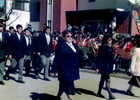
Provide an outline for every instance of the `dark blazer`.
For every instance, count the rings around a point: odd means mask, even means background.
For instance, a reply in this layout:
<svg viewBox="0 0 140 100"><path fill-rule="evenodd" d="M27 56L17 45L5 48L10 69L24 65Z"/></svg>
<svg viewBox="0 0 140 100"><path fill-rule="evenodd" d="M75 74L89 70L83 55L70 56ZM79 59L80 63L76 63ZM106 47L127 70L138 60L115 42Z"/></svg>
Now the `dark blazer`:
<svg viewBox="0 0 140 100"><path fill-rule="evenodd" d="M2 41L0 41L0 59L5 59L5 55L8 55L9 49L9 35L3 32L2 33Z"/></svg>
<svg viewBox="0 0 140 100"><path fill-rule="evenodd" d="M45 34L47 33L41 33L40 35L39 33L38 40L38 46L37 44L38 48L38 54L40 52L41 55L46 55L44 56L50 57L51 53L53 53L53 48L51 35L50 38L50 43L48 46Z"/></svg>
<svg viewBox="0 0 140 100"><path fill-rule="evenodd" d="M54 61L53 63L51 72L53 73L57 73L58 70L58 80L64 82L73 81L79 79L79 54L77 45L74 42L73 45L75 47L76 51L76 53L67 45L65 41L63 42L61 42L61 46L59 43L59 45L56 50L57 51L55 55Z"/></svg>
<svg viewBox="0 0 140 100"><path fill-rule="evenodd" d="M99 51L97 63L97 68L95 68L100 70L98 71L102 74L108 74L113 72L114 57L113 48L108 46L109 45L101 45L103 46L99 47Z"/></svg>
<svg viewBox="0 0 140 100"><path fill-rule="evenodd" d="M26 45L27 50L26 48L26 54L29 55L33 54L33 52L35 52L33 40L32 36L31 38L30 36L31 42L32 43L27 46L27 42Z"/></svg>
<svg viewBox="0 0 140 100"><path fill-rule="evenodd" d="M33 36L33 40L34 48L35 52L37 52L37 48L38 38L37 36Z"/></svg>
<svg viewBox="0 0 140 100"><path fill-rule="evenodd" d="M24 57L25 54L26 56L26 41L24 36L21 32L20 37L20 42L17 35L15 32L15 34L11 34L10 41L10 56L11 54L13 58L20 58Z"/></svg>

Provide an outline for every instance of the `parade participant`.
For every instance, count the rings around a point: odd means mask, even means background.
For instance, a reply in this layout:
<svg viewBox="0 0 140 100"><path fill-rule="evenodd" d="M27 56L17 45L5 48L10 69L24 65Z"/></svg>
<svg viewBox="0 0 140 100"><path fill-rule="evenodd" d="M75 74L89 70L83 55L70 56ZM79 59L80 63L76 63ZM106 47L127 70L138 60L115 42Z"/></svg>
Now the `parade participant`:
<svg viewBox="0 0 140 100"><path fill-rule="evenodd" d="M50 60L50 56L53 56L53 50L52 39L50 33L51 28L48 26L46 28L46 33L39 34L38 39L38 46L37 44L38 48L37 51L38 49L38 55L39 55L41 59L41 63L38 67L37 69L36 67L36 75L38 75L44 67L44 80L49 81L50 81L49 76L49 70Z"/></svg>
<svg viewBox="0 0 140 100"><path fill-rule="evenodd" d="M26 33L25 34L26 46L27 50L26 48L26 55L27 53L26 58L24 62L25 72L26 70L25 76L29 76L29 72L31 71L30 62L31 64L31 56L34 52L35 55L35 52L34 47L33 40L30 36L31 32L30 30L26 28L25 31Z"/></svg>
<svg viewBox="0 0 140 100"><path fill-rule="evenodd" d="M5 66L5 58L7 58L8 53L9 49L8 51L9 47L9 38L8 34L4 33L3 30L3 26L4 25L0 24L0 85L5 85L4 81L3 83L3 78Z"/></svg>
<svg viewBox="0 0 140 100"><path fill-rule="evenodd" d="M58 79L60 84L59 85L59 91L57 97L58 98L60 98L63 92L65 92L70 100L73 100L73 96L75 91L73 90L75 90L74 83L75 80L79 79L79 57L78 48L76 44L74 43L72 43L72 32L67 30L64 30L62 33L65 41L63 43L59 44L58 49L57 47L56 52L53 65L52 64L52 69L50 75L53 76L54 76L54 74L58 72Z"/></svg>
<svg viewBox="0 0 140 100"><path fill-rule="evenodd" d="M10 37L12 33L13 35L14 33L14 29L11 25L11 27L9 27L9 32L8 33Z"/></svg>
<svg viewBox="0 0 140 100"><path fill-rule="evenodd" d="M132 87L135 86L140 88L140 38L136 41L137 45L137 48L134 49L131 61L131 67L130 68L131 72L133 75L129 82L128 83L130 84L128 89L127 92L128 95L134 96L134 94L132 92Z"/></svg>
<svg viewBox="0 0 140 100"><path fill-rule="evenodd" d="M35 73L37 73L36 70L37 67L40 63L40 58L37 53L37 42L39 34L39 32L36 32L34 37L33 35L33 41L35 53L34 55L33 53L34 65L35 78L38 79L40 77Z"/></svg>
<svg viewBox="0 0 140 100"><path fill-rule="evenodd" d="M99 85L99 87L98 91L97 96L101 97L105 98L104 97L101 93L101 91L103 87L105 80L106 82L106 87L109 94L109 98L111 99L115 99L115 98L111 92L110 86L110 82L111 82L110 76L109 74L113 72L114 57L112 43L112 37L108 35L105 35L102 42L102 46L99 47L98 59L97 64L96 72L98 73L99 72L101 73L101 77Z"/></svg>
<svg viewBox="0 0 140 100"><path fill-rule="evenodd" d="M17 31L17 33L11 35L10 42L10 47L9 58L13 60L12 61L11 65L8 69L8 71L7 71L5 76L5 80L9 80L9 74L13 71L13 67L14 69L18 64L19 70L19 76L17 82L21 83L25 83L23 80L23 74L24 60L26 57L26 43L24 35L22 33L22 27L19 23L16 27Z"/></svg>

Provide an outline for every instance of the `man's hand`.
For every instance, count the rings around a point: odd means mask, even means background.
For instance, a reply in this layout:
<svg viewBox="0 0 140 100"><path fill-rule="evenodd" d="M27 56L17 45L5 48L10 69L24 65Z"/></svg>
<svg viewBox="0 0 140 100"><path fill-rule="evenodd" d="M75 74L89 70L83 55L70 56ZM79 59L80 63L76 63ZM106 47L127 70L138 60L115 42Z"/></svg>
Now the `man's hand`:
<svg viewBox="0 0 140 100"><path fill-rule="evenodd" d="M50 76L53 77L54 77L54 73L50 73Z"/></svg>
<svg viewBox="0 0 140 100"><path fill-rule="evenodd" d="M51 58L53 55L53 53L51 53Z"/></svg>
<svg viewBox="0 0 140 100"><path fill-rule="evenodd" d="M24 61L26 59L26 55L24 55Z"/></svg>
<svg viewBox="0 0 140 100"><path fill-rule="evenodd" d="M99 69L96 69L97 74L99 71Z"/></svg>
<svg viewBox="0 0 140 100"><path fill-rule="evenodd" d="M5 57L7 58L9 56L6 55Z"/></svg>
<svg viewBox="0 0 140 100"><path fill-rule="evenodd" d="M11 60L12 59L12 55L9 55L9 59Z"/></svg>

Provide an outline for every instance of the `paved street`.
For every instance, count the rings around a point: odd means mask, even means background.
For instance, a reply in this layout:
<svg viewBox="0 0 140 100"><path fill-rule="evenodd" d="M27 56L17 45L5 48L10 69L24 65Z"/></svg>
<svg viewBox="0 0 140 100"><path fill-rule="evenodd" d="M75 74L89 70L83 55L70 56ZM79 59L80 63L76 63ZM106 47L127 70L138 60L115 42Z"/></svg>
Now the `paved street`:
<svg viewBox="0 0 140 100"><path fill-rule="evenodd" d="M11 74L11 80L7 81L4 81L6 85L2 86L0 84L0 100L54 100L54 96L56 96L57 95L58 87L59 84L56 78L50 78L51 80L51 82L49 82L42 80L43 76L44 75L40 74L41 79L34 79L34 77L24 77L24 81L26 81L26 83L24 84L18 83L16 82L18 74ZM81 79L77 81L75 81L76 92L77 92L75 96L74 95L74 100L108 100L108 94L105 88L103 89L102 93L106 98L104 99L100 98L95 95L97 93L99 80L100 78L100 74L97 74L94 70L84 69L80 69L80 73ZM117 73L119 74L112 74L111 77L112 81L111 83L112 91L117 100L140 100L140 89L135 87L134 86L133 91L136 97L128 96L125 91L127 90L128 86L127 82L131 78L127 76L128 75ZM67 97L64 93L62 96L62 100L67 100Z"/></svg>

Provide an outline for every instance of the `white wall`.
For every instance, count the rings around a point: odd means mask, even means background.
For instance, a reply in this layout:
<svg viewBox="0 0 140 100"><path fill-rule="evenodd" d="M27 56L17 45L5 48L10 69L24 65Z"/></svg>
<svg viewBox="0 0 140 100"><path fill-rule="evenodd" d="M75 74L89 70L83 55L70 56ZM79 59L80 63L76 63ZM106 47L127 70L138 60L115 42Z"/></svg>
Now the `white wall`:
<svg viewBox="0 0 140 100"><path fill-rule="evenodd" d="M89 0L78 0L78 10L87 10L102 9L111 9L122 8L129 11L131 10L131 6L128 5L128 0L95 0L95 2L89 2Z"/></svg>
<svg viewBox="0 0 140 100"><path fill-rule="evenodd" d="M17 10L13 10L12 15L11 13L10 18L6 23L7 27L6 28L7 31L9 28L9 26L13 26L16 30L16 26L17 24L21 24L23 27L23 29L27 27L27 25L26 24L30 22L30 12L26 11ZM6 3L6 14L11 8L11 3L13 3L9 0L7 0Z"/></svg>

